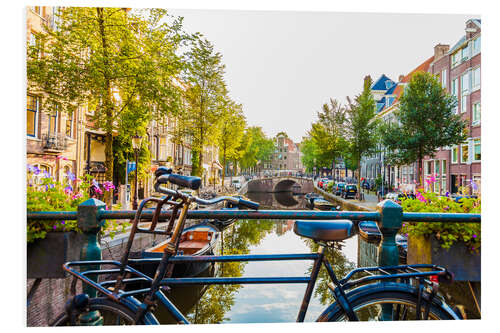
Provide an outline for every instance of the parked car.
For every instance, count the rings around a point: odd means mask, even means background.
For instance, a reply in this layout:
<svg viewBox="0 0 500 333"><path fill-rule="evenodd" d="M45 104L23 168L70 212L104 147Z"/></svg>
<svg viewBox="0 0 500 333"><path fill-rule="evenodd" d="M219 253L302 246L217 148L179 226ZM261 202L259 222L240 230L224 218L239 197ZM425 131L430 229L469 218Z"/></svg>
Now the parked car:
<svg viewBox="0 0 500 333"><path fill-rule="evenodd" d="M320 180L318 182L318 186L319 188L323 188L323 184L326 180L327 181L329 180L326 178L320 178Z"/></svg>
<svg viewBox="0 0 500 333"><path fill-rule="evenodd" d="M241 187L241 183L239 179L233 179L232 181L232 185L235 189L239 190Z"/></svg>
<svg viewBox="0 0 500 333"><path fill-rule="evenodd" d="M342 191L345 186L345 183L341 182L340 182L336 185L335 190L335 195L337 195L338 196L342 194Z"/></svg>
<svg viewBox="0 0 500 333"><path fill-rule="evenodd" d="M385 195L385 199L388 199L393 201L396 202L398 201L398 193L394 192L390 192Z"/></svg>
<svg viewBox="0 0 500 333"><path fill-rule="evenodd" d="M345 186L344 187L342 190L341 198L342 197L346 199L353 197L354 199L357 193L357 186L353 184L349 184Z"/></svg>
<svg viewBox="0 0 500 333"><path fill-rule="evenodd" d="M331 180L325 180L322 184L322 188L323 190L327 190L328 184L332 182Z"/></svg>

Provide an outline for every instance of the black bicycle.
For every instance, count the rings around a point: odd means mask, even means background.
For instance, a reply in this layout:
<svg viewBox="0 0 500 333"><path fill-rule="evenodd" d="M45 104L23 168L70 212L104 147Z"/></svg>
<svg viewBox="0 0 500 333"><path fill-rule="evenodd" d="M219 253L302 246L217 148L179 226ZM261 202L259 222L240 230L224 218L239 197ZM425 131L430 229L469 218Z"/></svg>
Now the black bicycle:
<svg viewBox="0 0 500 333"><path fill-rule="evenodd" d="M155 190L168 196L162 199L150 198L144 200L137 211L122 261L103 260L99 261L78 261L65 263L62 267L74 277L73 291L77 280L96 290L96 297L91 297L87 294L74 295L67 303L64 311L51 325L56 326L96 324L107 325L140 324L155 325L160 324L152 312L159 306L164 306L179 324L189 324L188 320L168 298L170 287L178 285L250 284L303 283L307 285L296 322L303 322L321 265L325 267L331 281L328 285L335 299L316 320L318 321L399 320L413 320L426 319L441 320L462 319L444 301L438 292L439 282L451 282L453 276L445 268L434 265L405 265L385 267L365 267L352 270L343 279L338 279L325 255L325 249L354 235L358 226L350 220L295 221L294 232L300 236L310 238L320 245L317 253L294 254L202 256L177 255L180 234L183 230L190 204L194 202L207 206L226 201L241 208L258 209L259 204L236 197L219 197L208 200L161 186L168 183L197 190L201 183L200 178L172 174L170 169L162 167L156 171ZM309 277L195 277L171 278L174 264L202 262L274 261L279 260L310 260L314 263ZM135 235L140 232L167 235L170 239L164 250L162 258L129 259L130 251ZM157 203L149 230L137 227L145 204L151 200ZM151 277L131 267L130 264L152 263L159 263L155 275ZM156 228L165 204L171 211L168 226L164 229ZM145 287L131 289L126 287L139 283ZM116 267L109 269L95 269L101 265ZM105 276L109 278L99 282L99 276Z"/></svg>

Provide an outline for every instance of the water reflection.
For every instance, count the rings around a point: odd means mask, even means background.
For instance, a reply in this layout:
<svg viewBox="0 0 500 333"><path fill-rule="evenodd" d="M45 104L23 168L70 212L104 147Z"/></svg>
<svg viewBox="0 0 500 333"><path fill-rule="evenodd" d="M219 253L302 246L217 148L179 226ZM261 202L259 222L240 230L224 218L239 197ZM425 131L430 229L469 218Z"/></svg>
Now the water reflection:
<svg viewBox="0 0 500 333"><path fill-rule="evenodd" d="M199 324L224 323L245 323L294 322L298 313L305 290L306 284L259 284L257 285L221 285L173 288L169 297L179 308L191 322ZM220 249L226 254L310 253L318 251L318 245L309 239L301 238L293 234L293 220L239 220L224 230L221 240ZM209 276L238 277L291 276L308 276L312 268L312 261L280 261L278 262L239 262L219 264L211 271L203 272ZM367 242L359 237L355 236L343 242L341 249L327 249L326 254L337 277L341 278L357 266L374 266L377 262L377 244ZM284 192L280 193L248 193L249 200L257 201L267 209L306 209L304 197ZM328 287L330 280L326 270L322 266L305 320L313 322L334 299ZM367 319L377 317L377 309L369 308L363 313L359 313L360 317ZM158 309L156 314L162 323L174 323L170 316ZM457 292L444 286L442 293L447 296ZM466 284L458 291L466 294ZM468 318L474 318L473 313Z"/></svg>
<svg viewBox="0 0 500 333"><path fill-rule="evenodd" d="M274 193L264 192L249 192L245 194L250 200L254 201L259 202L262 208L269 209L298 209L296 210L306 209L306 203L304 199L304 195L300 194L294 194L290 191L291 192L278 192Z"/></svg>

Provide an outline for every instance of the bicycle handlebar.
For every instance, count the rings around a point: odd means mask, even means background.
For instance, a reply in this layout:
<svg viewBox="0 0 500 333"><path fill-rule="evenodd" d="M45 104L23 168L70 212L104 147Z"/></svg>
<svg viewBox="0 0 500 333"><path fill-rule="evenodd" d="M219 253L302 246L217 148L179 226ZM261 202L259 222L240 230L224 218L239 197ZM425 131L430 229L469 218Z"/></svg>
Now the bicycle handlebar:
<svg viewBox="0 0 500 333"><path fill-rule="evenodd" d="M157 192L176 197L186 198L190 197L193 201L198 203L198 204L210 206L223 201L226 201L238 206L238 208L247 208L257 210L259 209L259 203L242 199L237 197L225 196L217 197L213 199L204 199L174 190L163 187L160 185L169 182L177 185L184 184L195 184L196 188L189 186L192 189L197 189L201 184L201 179L197 177L191 177L165 173L158 177L154 187Z"/></svg>
<svg viewBox="0 0 500 333"><path fill-rule="evenodd" d="M201 178L192 176L185 176L169 173L171 174L164 174L158 177L157 178L157 182L161 184L165 184L169 182L176 185L183 187L187 187L191 189L196 190L200 187L201 183Z"/></svg>

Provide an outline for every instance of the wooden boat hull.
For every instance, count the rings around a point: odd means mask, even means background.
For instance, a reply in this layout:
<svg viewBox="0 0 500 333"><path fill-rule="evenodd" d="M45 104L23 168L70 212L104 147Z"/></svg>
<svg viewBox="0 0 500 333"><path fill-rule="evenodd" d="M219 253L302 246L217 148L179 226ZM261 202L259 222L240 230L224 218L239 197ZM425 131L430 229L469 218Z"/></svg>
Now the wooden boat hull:
<svg viewBox="0 0 500 333"><path fill-rule="evenodd" d="M215 254L220 231L215 227L207 223L202 223L185 229L182 234L179 246L179 254L199 256L204 255L211 255ZM174 265L172 277L193 277L210 268L214 264L207 262L199 262L195 263L178 263ZM168 240L143 251L130 254L132 258L139 259L162 258L164 247ZM149 276L154 276L160 261L151 263L135 263L130 266ZM196 238L183 240L183 237L192 234L196 233L210 235L210 238L205 243Z"/></svg>

